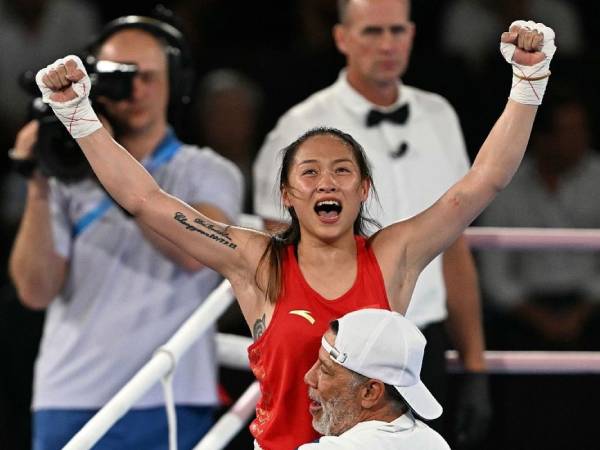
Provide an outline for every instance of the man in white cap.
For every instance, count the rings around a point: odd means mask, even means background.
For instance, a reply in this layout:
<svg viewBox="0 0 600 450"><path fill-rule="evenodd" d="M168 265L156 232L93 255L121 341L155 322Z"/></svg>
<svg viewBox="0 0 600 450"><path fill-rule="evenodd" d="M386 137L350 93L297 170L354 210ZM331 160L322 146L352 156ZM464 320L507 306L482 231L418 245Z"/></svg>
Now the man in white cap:
<svg viewBox="0 0 600 450"><path fill-rule="evenodd" d="M313 428L324 436L317 442L302 445L298 450L322 449L357 449L374 448L378 449L447 450L449 446L439 434L417 418L434 419L441 415L443 409L419 378L426 340L418 328L398 313L380 309L364 309L349 313L333 322L323 337L317 361L305 375L305 381L308 385L311 402L310 411L313 417Z"/></svg>

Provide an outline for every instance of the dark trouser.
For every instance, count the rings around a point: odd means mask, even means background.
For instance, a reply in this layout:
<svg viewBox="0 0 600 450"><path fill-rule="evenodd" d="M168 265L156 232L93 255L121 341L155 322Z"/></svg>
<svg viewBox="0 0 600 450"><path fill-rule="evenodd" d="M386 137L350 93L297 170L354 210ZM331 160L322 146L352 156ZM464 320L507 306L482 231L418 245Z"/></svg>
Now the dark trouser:
<svg viewBox="0 0 600 450"><path fill-rule="evenodd" d="M445 352L447 348L447 337L445 327L445 321L430 323L421 330L427 340L421 373L421 379L426 386L442 406L446 413L447 399L447 382ZM443 413L441 417L435 420L426 422L428 425L443 435L444 421L447 415Z"/></svg>

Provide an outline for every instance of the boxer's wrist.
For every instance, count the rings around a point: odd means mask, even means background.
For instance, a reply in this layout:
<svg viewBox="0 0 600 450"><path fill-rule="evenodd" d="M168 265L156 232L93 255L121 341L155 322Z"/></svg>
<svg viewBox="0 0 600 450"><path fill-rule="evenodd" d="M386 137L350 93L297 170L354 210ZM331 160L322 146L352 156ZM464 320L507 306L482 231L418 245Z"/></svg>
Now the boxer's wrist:
<svg viewBox="0 0 600 450"><path fill-rule="evenodd" d="M520 76L513 72L512 85L509 98L521 104L534 105L541 105L548 82L550 72L542 77L528 77Z"/></svg>
<svg viewBox="0 0 600 450"><path fill-rule="evenodd" d="M103 126L94 111L88 98L86 97L82 98L78 97L70 101L62 103L53 101L48 102L57 117L63 124L74 139L85 137Z"/></svg>

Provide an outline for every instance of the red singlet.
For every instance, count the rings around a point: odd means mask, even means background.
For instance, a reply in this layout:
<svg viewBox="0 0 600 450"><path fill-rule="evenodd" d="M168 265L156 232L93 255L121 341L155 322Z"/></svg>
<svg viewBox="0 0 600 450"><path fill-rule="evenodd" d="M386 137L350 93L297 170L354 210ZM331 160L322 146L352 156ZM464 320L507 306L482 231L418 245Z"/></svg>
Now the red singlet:
<svg viewBox="0 0 600 450"><path fill-rule="evenodd" d="M329 326L330 322L353 310L368 308L390 309L381 272L372 250L366 246L365 238L356 236L358 269L354 285L344 294L335 300L327 300L309 286L300 271L293 246L288 246L283 262L283 291L276 304L272 319L263 335L248 348L250 366L261 387L261 396L256 409L256 419L250 424L250 431L263 450L296 450L298 446L312 441L319 436L312 428L312 417L309 412L308 388L303 379L305 374L316 361L322 336Z"/></svg>

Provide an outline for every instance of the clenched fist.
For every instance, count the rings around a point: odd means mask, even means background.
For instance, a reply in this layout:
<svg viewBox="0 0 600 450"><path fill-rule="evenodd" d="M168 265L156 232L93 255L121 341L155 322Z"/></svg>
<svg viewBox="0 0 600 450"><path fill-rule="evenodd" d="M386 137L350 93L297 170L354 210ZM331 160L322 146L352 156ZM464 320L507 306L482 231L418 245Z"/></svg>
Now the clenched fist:
<svg viewBox="0 0 600 450"><path fill-rule="evenodd" d="M91 106L88 98L91 86L89 77L80 59L72 55L58 60L38 72L36 76L36 82L42 93L42 98L44 102L49 104L56 115L74 138L80 138L88 135L102 126Z"/></svg>
<svg viewBox="0 0 600 450"><path fill-rule="evenodd" d="M549 66L556 49L554 42L555 34L553 30L541 23L520 20L512 23L508 32L502 33L500 48L502 54L508 63L513 66L513 84L509 97L515 101L525 104L540 105L542 100L550 73Z"/></svg>

